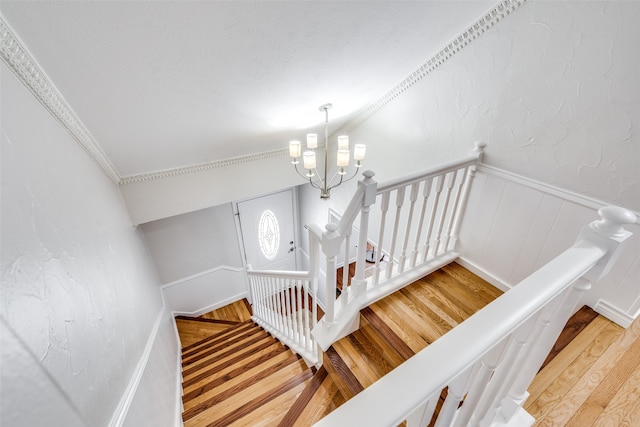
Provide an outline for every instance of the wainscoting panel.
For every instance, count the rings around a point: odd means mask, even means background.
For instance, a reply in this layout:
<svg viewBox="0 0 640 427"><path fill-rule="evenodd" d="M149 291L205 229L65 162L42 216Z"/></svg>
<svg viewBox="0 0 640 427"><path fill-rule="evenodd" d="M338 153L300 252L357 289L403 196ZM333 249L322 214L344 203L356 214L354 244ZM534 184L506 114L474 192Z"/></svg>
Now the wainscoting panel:
<svg viewBox="0 0 640 427"><path fill-rule="evenodd" d="M111 424L111 427L129 427L147 425L173 427L182 426L181 407L182 386L180 345L174 320L169 311L163 307L148 342L144 353L141 358L128 390L125 394L119 408L121 411ZM165 400L160 400L157 396L162 396Z"/></svg>
<svg viewBox="0 0 640 427"><path fill-rule="evenodd" d="M249 297L245 269L228 266L220 266L215 268L163 285L162 292L170 311L175 315L198 316L242 298Z"/></svg>
<svg viewBox="0 0 640 427"><path fill-rule="evenodd" d="M583 226L598 218L597 211L604 203L499 170L482 165L479 170L472 186L469 202L462 226L460 243L461 262L503 290L509 289L573 244ZM637 223L626 228L635 234L626 243L611 270L593 288L586 298L585 303L612 320L626 327L637 316L640 308L640 228Z"/></svg>

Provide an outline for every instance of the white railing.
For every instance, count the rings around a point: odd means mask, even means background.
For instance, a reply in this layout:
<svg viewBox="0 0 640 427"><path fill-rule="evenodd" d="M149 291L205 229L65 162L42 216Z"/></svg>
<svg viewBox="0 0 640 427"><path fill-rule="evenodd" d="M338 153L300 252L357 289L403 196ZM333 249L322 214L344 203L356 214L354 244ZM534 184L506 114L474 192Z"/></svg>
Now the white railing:
<svg viewBox="0 0 640 427"><path fill-rule="evenodd" d="M338 224L328 224L322 236L322 250L326 258L325 307L325 316L313 331L323 349L327 349L333 342L358 328L358 314L361 309L454 260L458 255L455 250L460 224L477 163L481 157L484 144L477 142L474 150L469 156L378 185L373 179L373 172L365 171L354 196ZM348 267L353 255L349 253L351 234L358 234L355 275L349 282ZM336 267L339 263L343 265L343 289L338 297L334 299L336 284ZM374 252L373 262L366 262L368 248ZM353 226L359 215L359 227ZM339 253L342 246L345 253Z"/></svg>
<svg viewBox="0 0 640 427"><path fill-rule="evenodd" d="M528 395L527 389L581 297L608 267L619 245L632 234L621 226L636 221L635 215L623 208L606 207L599 210L601 219L584 228L576 243L570 248L503 295L320 421L315 425L333 427L359 425L376 426L394 426L406 420L408 427L425 426L434 421L435 426L481 426L498 425L521 426L531 425L534 419L521 408ZM438 414L434 415L435 405L446 387L447 396Z"/></svg>
<svg viewBox="0 0 640 427"><path fill-rule="evenodd" d="M379 299L454 260L457 256L454 250L470 185L478 161L481 157L484 144L476 143L473 152L466 157L378 185L373 179L374 173L366 170L350 203L338 224L327 224L323 232L317 225L309 225L309 271L255 271L248 268L253 306L253 320L310 362L316 364L321 364L321 350L326 350L331 344L359 327L359 311ZM348 250L354 229L358 235L355 276L348 278L348 266L352 257ZM326 297L324 315L320 322L316 322L318 286L323 286ZM341 295L336 298L336 270L339 258L345 267L344 283ZM326 279L322 284L317 283L321 251L324 255ZM376 255L374 263L366 263L367 246L374 248ZM353 225L359 217L358 229ZM341 247L347 248L340 254Z"/></svg>
<svg viewBox="0 0 640 427"><path fill-rule="evenodd" d="M318 226L308 226L309 234L309 242L310 266L309 271L254 271L248 266L248 272L253 311L252 320L258 324L294 351L304 357L309 365L320 365L322 358L320 349L311 332L317 323L317 302L316 298L320 243L322 231Z"/></svg>

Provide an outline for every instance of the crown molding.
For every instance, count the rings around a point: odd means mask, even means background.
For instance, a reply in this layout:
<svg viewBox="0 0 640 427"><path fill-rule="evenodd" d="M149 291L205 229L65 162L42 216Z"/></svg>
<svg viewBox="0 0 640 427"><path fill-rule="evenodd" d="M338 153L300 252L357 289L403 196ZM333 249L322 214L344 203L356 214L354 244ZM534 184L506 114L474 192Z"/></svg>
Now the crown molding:
<svg viewBox="0 0 640 427"><path fill-rule="evenodd" d="M257 161L287 155L288 153L288 148L284 148L250 155L236 157L222 160L203 163L181 167L139 174L125 176L120 179L120 185L130 184L174 176L194 173L219 168Z"/></svg>
<svg viewBox="0 0 640 427"><path fill-rule="evenodd" d="M85 127L47 77L0 16L0 57L41 103L68 131L72 136L98 163L114 182L123 185L193 173L287 155L287 148L222 160L151 172L120 177L115 168ZM396 86L375 102L361 109L344 125L338 131L350 131L361 124L411 87L485 32L529 0L503 0L478 19L457 37Z"/></svg>
<svg viewBox="0 0 640 427"><path fill-rule="evenodd" d="M45 108L69 133L76 142L99 164L108 177L116 183L120 183L120 177L113 165L81 121L64 99L60 93L8 25L2 16L0 16L0 58Z"/></svg>
<svg viewBox="0 0 640 427"><path fill-rule="evenodd" d="M529 0L503 0L478 19L452 41L396 86L375 102L361 109L355 114L353 119L349 120L339 131L349 132L361 124L393 100L409 89L416 83L444 63L459 51L521 6Z"/></svg>

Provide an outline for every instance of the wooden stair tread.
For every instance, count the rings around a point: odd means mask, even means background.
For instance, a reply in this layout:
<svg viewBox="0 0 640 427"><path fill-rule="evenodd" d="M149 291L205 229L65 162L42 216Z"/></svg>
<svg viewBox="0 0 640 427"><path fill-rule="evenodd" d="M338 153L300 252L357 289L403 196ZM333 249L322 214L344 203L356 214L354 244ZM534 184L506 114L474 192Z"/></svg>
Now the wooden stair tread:
<svg viewBox="0 0 640 427"><path fill-rule="evenodd" d="M178 329L181 345L184 348L194 344L226 330L234 325L212 322L202 322L201 320L187 319L176 317L175 321Z"/></svg>
<svg viewBox="0 0 640 427"><path fill-rule="evenodd" d="M322 384L329 375L325 367L321 367L314 375L301 394L296 400L294 404L289 409L278 425L280 427L285 427L292 426L307 406Z"/></svg>
<svg viewBox="0 0 640 427"><path fill-rule="evenodd" d="M184 390L183 401L185 411L190 409L210 400L228 390L236 390L239 386L240 389L257 381L287 365L296 362L298 357L288 350L281 351L282 347L275 348L268 353L245 364L244 361L232 366L226 371L224 375L210 376L195 384L191 387Z"/></svg>
<svg viewBox="0 0 640 427"><path fill-rule="evenodd" d="M225 400L207 402L207 405L200 405L192 411L186 411L182 414L186 427L203 425L212 426L227 426L279 395L310 379L313 375L302 360L297 361L284 367L276 372L244 388L236 390L240 392L233 394L233 399L228 396Z"/></svg>
<svg viewBox="0 0 640 427"><path fill-rule="evenodd" d="M249 357L254 353L271 347L277 344L282 345L276 339L269 335L267 335L259 341L255 342L250 345L242 347L239 351L229 353L226 357L219 359L217 364L205 363L197 366L197 369L191 371L187 374L183 372L183 387L188 387L207 377L231 366Z"/></svg>
<svg viewBox="0 0 640 427"><path fill-rule="evenodd" d="M230 423L228 427L267 427L276 426L286 414L288 407L296 400L306 387L306 383L311 380L295 384L290 388L286 390L279 395L272 399L267 399L263 404L252 410L244 416L235 421Z"/></svg>
<svg viewBox="0 0 640 427"><path fill-rule="evenodd" d="M297 427L307 427L312 425L323 418L337 408L347 401L340 392L337 386L329 375L323 381L310 400L293 424L281 424L282 427L292 426Z"/></svg>
<svg viewBox="0 0 640 427"><path fill-rule="evenodd" d="M396 353L397 352L405 361L416 354L370 307L367 307L361 311L362 316L369 324L372 328L375 328L378 333L393 349Z"/></svg>
<svg viewBox="0 0 640 427"><path fill-rule="evenodd" d="M253 327L237 331L232 335L227 335L218 340L213 340L183 356L183 361L182 363L183 369L188 366L208 358L216 353L219 355L223 353L223 350L228 350L241 345L245 342L253 340L260 336L263 336L268 333L256 325Z"/></svg>
<svg viewBox="0 0 640 427"><path fill-rule="evenodd" d="M244 330L256 327L256 326L253 322L249 321L247 322L243 322L235 326L230 327L216 334L203 339L182 349L182 358L188 357L200 351L200 349L204 348L210 345L215 345L216 342L222 342L239 333Z"/></svg>

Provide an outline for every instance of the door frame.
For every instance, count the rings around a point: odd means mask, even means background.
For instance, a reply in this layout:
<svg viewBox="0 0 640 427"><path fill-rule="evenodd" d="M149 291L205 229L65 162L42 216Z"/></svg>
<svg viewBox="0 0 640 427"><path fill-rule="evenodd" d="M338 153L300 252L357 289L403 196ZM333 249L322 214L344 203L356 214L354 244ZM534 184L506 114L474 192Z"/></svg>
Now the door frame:
<svg viewBox="0 0 640 427"><path fill-rule="evenodd" d="M236 231L241 251L243 267L248 284L250 283L247 274L247 257L241 225L239 215L238 204L244 202L288 191L291 191L293 208L293 226L295 254L295 268L298 269L301 264L300 255L300 251L298 245L300 241L299 219L298 198L298 194L297 187L291 187L263 194L237 200L232 203L234 218L236 227Z"/></svg>

